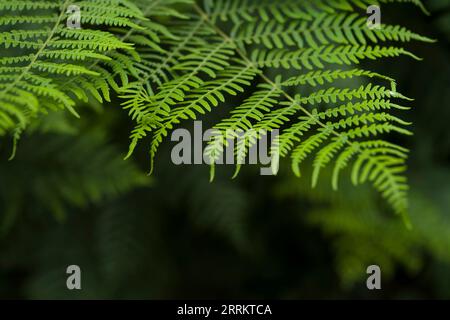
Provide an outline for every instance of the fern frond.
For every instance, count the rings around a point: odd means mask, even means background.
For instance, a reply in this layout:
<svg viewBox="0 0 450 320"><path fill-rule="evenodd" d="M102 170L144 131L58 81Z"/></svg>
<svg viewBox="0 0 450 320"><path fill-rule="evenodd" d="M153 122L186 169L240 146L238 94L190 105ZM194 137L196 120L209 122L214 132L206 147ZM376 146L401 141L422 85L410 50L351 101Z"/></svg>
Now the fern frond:
<svg viewBox="0 0 450 320"><path fill-rule="evenodd" d="M216 78L210 81L200 88L193 91L188 100L183 101L180 106L175 109L162 121L162 125L158 128L153 137L151 144L151 159L154 159L158 148L171 129L182 120L189 119L196 120L197 114L204 114L212 111L212 107L217 107L221 102L225 102L225 95L234 95L244 92L244 86L249 86L257 74L251 67L246 67L242 69L241 67L231 67L226 70L220 72Z"/></svg>
<svg viewBox="0 0 450 320"><path fill-rule="evenodd" d="M330 45L317 48L298 49L293 51L280 49L266 50L268 49L255 49L250 56L252 62L260 67L280 68L289 69L295 69L300 70L305 68L311 70L315 68L322 69L330 64L349 65L359 64L364 59L368 59L375 60L379 58L392 57L397 57L403 55L409 56L417 60L421 60L419 58L402 48L397 47L365 46L354 46L346 45L342 46Z"/></svg>
<svg viewBox="0 0 450 320"><path fill-rule="evenodd" d="M338 79L349 79L349 78L365 76L371 78L378 78L390 81L391 83L396 81L392 78L388 77L375 72L360 69L344 70L336 69L338 70L322 70L312 71L308 73L293 77L287 80L282 83L283 86L291 86L310 85L314 87L327 83L331 83Z"/></svg>
<svg viewBox="0 0 450 320"><path fill-rule="evenodd" d="M118 87L113 71L118 65L109 54L118 50L129 52L128 59L133 60L133 46L115 37L112 32L89 29L71 29L66 26L66 20L69 16L66 12L70 3L66 1L11 1L1 0L0 5L1 18L0 23L0 45L3 49L4 54L0 62L0 104L8 107L0 109L0 135L9 132L18 126L24 129L32 117L50 110L66 108L76 115L75 106L75 98L86 98L89 92L102 101L101 95L108 99L111 86ZM81 11L81 23L93 27L124 27L141 28L131 20L144 19L139 10L129 1L104 0L98 1L86 0L78 3ZM101 71L91 67L92 63L105 63ZM99 80L101 76L109 80Z"/></svg>
<svg viewBox="0 0 450 320"><path fill-rule="evenodd" d="M129 154L132 153L139 140L146 136L148 132L160 126L161 120L169 115L173 106L184 101L188 93L203 86L206 82L201 78L202 74L216 79L218 73L230 65L229 61L234 54L233 47L227 40L206 44L200 49L194 49L188 50L188 54L180 58L180 63L171 69L174 72L179 72L183 74L177 78L167 82L162 85L159 92L153 96L148 98L142 106L141 104L139 110L133 109L129 112L138 114L137 119L138 124L131 137L132 141Z"/></svg>
<svg viewBox="0 0 450 320"><path fill-rule="evenodd" d="M174 20L165 24L168 29L147 27L151 30L148 35L157 45L145 44L145 38L135 37L143 61L134 64L133 81L123 88L124 107L136 122L136 128L132 131L129 157L143 137L153 136L150 148L152 166L158 148L170 131L183 120L197 119L226 101L225 95L234 95L251 83L258 88L230 110L230 115L220 120L214 128L221 138L212 139L205 150L212 163L212 172L229 141L242 133L248 138L238 143L234 152L238 162L237 173L249 150L267 132L276 129L282 130L271 149L272 155L291 156L293 171L300 176L300 167L308 157L312 157L313 169L312 183L315 187L322 169L334 165L332 184L337 189L339 173L350 165L354 184L370 181L397 212L405 215L407 206L407 183L404 174L407 152L381 138L391 133L409 135L408 124L392 111L408 110L393 100L411 100L398 92L396 81L392 77L355 66L364 61L405 56L420 60L403 46L410 41L433 42L428 38L399 25L383 25L378 29L367 28L367 17L358 13L357 9L366 9L368 5L409 2L425 9L419 0L383 0L374 2L367 0L324 0L310 1L288 0L273 1L239 0L205 0L202 7L193 1L172 1L163 5L162 10ZM159 6L159 2L138 1L142 11L147 4ZM290 78L284 79L281 73L290 70ZM145 15L151 20L155 17L148 10ZM347 84L353 79L356 85Z"/></svg>
<svg viewBox="0 0 450 320"><path fill-rule="evenodd" d="M281 24L273 20L268 22L248 23L244 26L238 25L231 35L236 43L241 46L243 45L260 44L269 49L277 48L281 49L292 46L300 48L309 47L316 48L334 43L357 45L366 45L369 41L376 44L380 41L398 41L407 42L414 40L430 42L434 40L418 35L403 27L388 25L383 25L378 29L371 29L367 27L367 18L361 17L357 13L349 14L337 14L335 15L324 13L311 22L303 21L294 21L289 23Z"/></svg>

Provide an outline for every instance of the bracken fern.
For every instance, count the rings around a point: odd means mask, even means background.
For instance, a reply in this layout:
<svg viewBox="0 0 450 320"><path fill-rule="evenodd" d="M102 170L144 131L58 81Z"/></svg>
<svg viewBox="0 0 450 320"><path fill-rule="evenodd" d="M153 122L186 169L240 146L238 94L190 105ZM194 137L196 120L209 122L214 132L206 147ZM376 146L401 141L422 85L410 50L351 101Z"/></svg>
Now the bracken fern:
<svg viewBox="0 0 450 320"><path fill-rule="evenodd" d="M164 45L168 49L152 72L153 80L144 82L152 88L145 90L141 84L138 91L129 91L135 98L124 103L138 124L132 134L130 155L141 138L152 135L150 150L152 162L162 141L177 124L186 119L195 119L217 107L231 95L238 95L252 84L260 83L255 92L214 127L224 137L222 141L211 141L206 150L213 167L227 142L229 130L241 130L245 132L256 132L281 129L281 135L276 138L272 151L279 152L282 157L290 156L294 173L299 176L301 164L309 157L314 157L312 186L316 186L321 170L327 166L334 166L332 184L337 190L340 172L351 165L351 179L355 185L370 181L397 212L405 217L408 205L408 186L405 174L408 150L383 139L385 133L412 134L405 127L410 124L394 115L393 110L407 110L400 102L410 100L397 91L396 80L372 71L355 68L362 60L404 56L419 59L403 47L404 43L412 41L433 41L403 27L395 25L382 25L380 29L367 28L367 16L359 9L366 9L373 1L346 0L298 1L240 1L208 0L201 5L192 1L192 10L186 9L186 16L173 22L169 28L176 40L168 38ZM369 78L370 83L356 88L338 86L337 82L355 77ZM257 135L249 138L239 155L243 156L261 135ZM311 87L307 94L291 94L292 89ZM420 1L380 1L374 3L412 2L425 11ZM283 78L286 69L297 73L295 77Z"/></svg>
<svg viewBox="0 0 450 320"><path fill-rule="evenodd" d="M90 26L107 25L109 32L89 29L69 30L61 27L67 2L27 1L1 1L0 8L3 16L0 21L7 29L1 33L2 45L8 52L0 60L0 129L4 132L12 128L24 128L31 114L63 106L72 111L75 103L73 97L86 98L86 92L108 99L109 86L120 92L124 108L135 122L128 157L132 155L139 141L150 135L150 154L152 165L160 145L175 127L185 120L197 118L224 104L229 97L245 94L246 98L214 126L217 133L222 133L223 140L210 142L206 150L211 160L212 171L227 142L228 132L233 129L253 133L280 129L281 133L275 140L271 153L279 152L282 157L290 157L294 173L300 177L302 164L309 158L313 158L313 187L317 184L321 171L327 166L333 166L332 187L338 189L340 172L351 166L351 180L356 185L370 181L397 213L406 217L408 205L408 185L405 173L408 150L385 139L386 134L410 135L408 123L397 116L398 111L408 110L402 103L411 100L398 92L395 79L357 66L363 61L404 56L419 59L403 47L409 41L433 41L400 26L384 24L378 30L367 27L366 7L373 4L411 3L426 11L420 0L276 0L206 0L201 3L191 0L80 1L87 13L82 15L82 23ZM249 149L262 136L258 133L239 146L238 156L245 157ZM368 83L357 87L344 84L350 78L366 78ZM24 21L37 27L20 30L19 26ZM6 18L4 12L15 12Z"/></svg>

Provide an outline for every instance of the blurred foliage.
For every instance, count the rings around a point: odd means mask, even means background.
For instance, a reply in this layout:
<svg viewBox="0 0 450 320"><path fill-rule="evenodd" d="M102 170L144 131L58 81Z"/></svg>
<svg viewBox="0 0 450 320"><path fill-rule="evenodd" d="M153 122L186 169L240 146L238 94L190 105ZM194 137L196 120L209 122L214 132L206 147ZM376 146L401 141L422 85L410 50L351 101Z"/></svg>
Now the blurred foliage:
<svg viewBox="0 0 450 320"><path fill-rule="evenodd" d="M284 171L277 177L260 177L257 168L245 167L239 179L229 180L230 173L219 170L215 183L208 183L208 168L201 166L174 167L170 162L170 142L161 151L157 173L151 179L141 170L149 168L146 154L133 160L121 161L129 143L123 138L129 130L127 116L118 112L114 101L103 110L95 105L86 106L79 121L63 121L67 115L55 113L40 122L23 138L13 162L6 161L12 148L9 144L0 146L1 163L0 168L0 298L450 298L450 132L448 128L450 69L450 1L429 0L428 6L432 14L427 18L400 5L392 13L393 17L436 37L440 42L426 48L415 48L425 60L419 64L405 59L379 65L386 73L398 79L403 93L417 98L410 116L416 135L401 142L410 146L411 214L414 230L407 230L399 218L393 216L379 196L369 188L355 188L343 182L341 193L331 192L329 172L325 172L316 189L311 189L309 178L299 179ZM372 264L381 265L383 291L371 292L365 288L366 267ZM82 268L82 291L66 290L66 267L73 263Z"/></svg>

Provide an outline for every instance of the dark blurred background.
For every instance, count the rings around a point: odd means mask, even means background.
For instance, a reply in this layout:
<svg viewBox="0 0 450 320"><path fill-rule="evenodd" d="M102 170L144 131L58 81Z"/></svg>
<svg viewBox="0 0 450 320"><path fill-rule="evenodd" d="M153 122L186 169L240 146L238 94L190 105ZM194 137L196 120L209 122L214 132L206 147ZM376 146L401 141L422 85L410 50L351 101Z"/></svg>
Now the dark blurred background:
<svg viewBox="0 0 450 320"><path fill-rule="evenodd" d="M356 188L344 183L339 192L332 192L326 174L317 189L311 189L307 172L302 179L295 178L286 163L277 177L261 177L257 167L246 166L237 179L231 179L233 168L221 168L213 184L209 182L209 168L202 166L173 166L170 160L171 142L160 150L154 175L148 178L149 160L147 145L143 144L133 160L123 161L129 142L127 138L132 125L117 101L105 107L93 104L85 107L82 121L61 113L55 113L44 119L20 141L16 158L8 163L11 143L0 144L0 298L120 298L160 299L183 298L366 298L371 299L450 298L450 45L450 0L436 0L425 3L433 14L425 16L412 6L394 6L382 17L438 40L435 44L410 44L407 48L425 60L418 62L405 57L371 63L372 69L398 79L400 92L415 99L412 110L402 115L413 122L414 136L399 141L411 149L409 175L411 187L411 217L414 227L410 232L369 186ZM382 272L382 291L369 291L366 287L366 267L373 264L380 265ZM82 269L82 291L69 291L66 287L66 268L74 263Z"/></svg>

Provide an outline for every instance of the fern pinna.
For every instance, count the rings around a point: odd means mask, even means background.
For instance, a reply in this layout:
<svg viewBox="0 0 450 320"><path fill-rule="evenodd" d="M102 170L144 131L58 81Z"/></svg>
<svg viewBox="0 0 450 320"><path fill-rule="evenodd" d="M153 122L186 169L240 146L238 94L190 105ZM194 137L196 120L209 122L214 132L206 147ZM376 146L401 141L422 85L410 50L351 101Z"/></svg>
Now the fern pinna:
<svg viewBox="0 0 450 320"><path fill-rule="evenodd" d="M131 135L129 158L142 138L150 137L150 152L152 164L160 145L175 127L185 120L195 119L225 104L231 96L246 95L242 102L230 111L230 115L215 125L216 131L223 134L224 141L212 141L207 149L213 168L226 143L227 131L234 128L247 132L281 130L272 151L291 159L294 174L301 176L300 166L309 158L313 158L312 186L316 186L322 169L332 167L332 187L337 189L341 171L351 166L351 179L355 185L370 181L397 213L406 217L408 202L408 184L405 175L408 150L383 138L390 133L410 135L407 122L398 117L398 112L409 109L403 104L410 99L398 92L395 80L388 76L358 67L361 61L404 56L419 59L402 46L409 41L433 41L400 26L384 24L374 29L367 27L366 7L375 4L383 7L390 3L412 3L427 13L420 0L204 0L118 0L82 1L77 3L86 11L80 18L86 29L70 30L60 27L68 1L12 1L0 0L1 24L7 27L2 34L2 47L8 51L0 61L0 113L2 130L22 128L31 114L63 106L73 110L74 97L85 98L87 93L108 98L108 87L116 89L123 100L123 107L137 124ZM358 87L344 84L350 78L365 78L365 84ZM244 155L257 140L257 135L244 144ZM97 25L105 25L110 31L91 30ZM35 27L20 29L22 20Z"/></svg>

